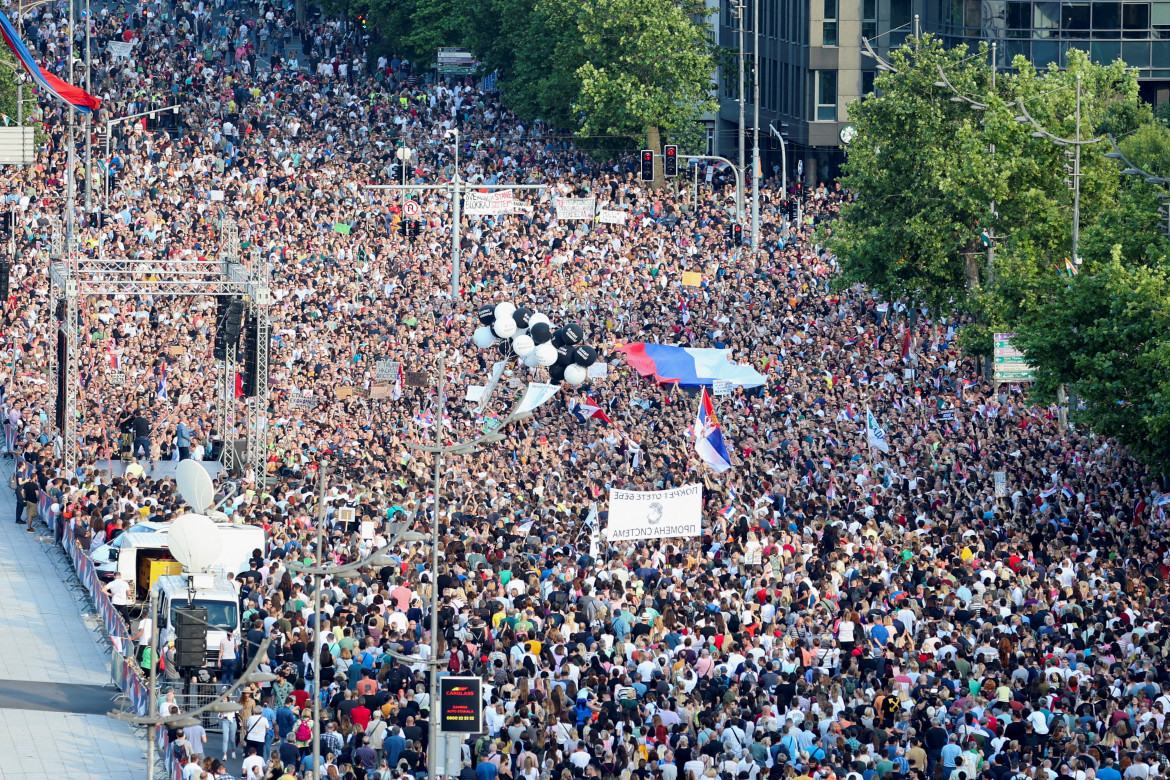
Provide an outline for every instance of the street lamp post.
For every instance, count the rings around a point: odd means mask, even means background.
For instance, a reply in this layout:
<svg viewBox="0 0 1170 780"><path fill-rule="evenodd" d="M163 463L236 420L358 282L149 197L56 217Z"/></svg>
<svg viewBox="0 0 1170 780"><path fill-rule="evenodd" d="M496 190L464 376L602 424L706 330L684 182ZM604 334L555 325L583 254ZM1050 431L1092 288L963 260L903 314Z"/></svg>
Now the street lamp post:
<svg viewBox="0 0 1170 780"><path fill-rule="evenodd" d="M760 190L761 181L759 135L760 131L759 118L759 89L760 77L758 64L759 48L759 0L753 0L753 16L752 20L753 32L753 87L754 97L752 180L752 207L751 248L753 252L758 250L760 238Z"/></svg>
<svg viewBox="0 0 1170 780"><path fill-rule="evenodd" d="M459 299L461 248L461 180L459 175L458 158L459 134L457 130L450 129L447 136L454 139L454 156L455 166L451 183L433 185L421 184L365 185L365 189L374 190L410 191L436 190L450 193L452 197L452 270L451 293L452 299ZM480 190L504 190L547 189L545 184L503 184L497 185L479 184L475 187Z"/></svg>
<svg viewBox="0 0 1170 780"><path fill-rule="evenodd" d="M85 115L85 210L87 215L93 211L92 187L93 172L92 167L92 112ZM92 92L91 79L91 17L90 0L86 0L85 11L85 88L87 93Z"/></svg>
<svg viewBox="0 0 1170 780"><path fill-rule="evenodd" d="M104 155L106 167L106 174L104 178L105 192L104 199L107 208L109 197L110 147L113 126L119 123L142 117L155 115L169 110L178 115L181 105L175 104L130 115L107 120L106 126L105 150Z"/></svg>
<svg viewBox="0 0 1170 780"><path fill-rule="evenodd" d="M1031 124L1035 129L1031 136L1037 138L1045 138L1058 146L1073 147L1073 167L1071 172L1073 193L1072 260L1074 266L1082 264L1079 256L1080 190L1080 163L1082 146L1095 144L1103 140L1105 135L1089 139L1081 139L1081 120L1082 106L1081 95L1082 77L1079 72L1076 76L1076 95L1075 136L1071 139L1059 137L1044 129L1028 112L1025 100L1019 98L1017 102L1021 110L1021 115L1015 118L1017 122ZM1068 412L1068 397L1067 386L1063 383L1057 387L1058 415L1059 428L1061 432L1067 430Z"/></svg>

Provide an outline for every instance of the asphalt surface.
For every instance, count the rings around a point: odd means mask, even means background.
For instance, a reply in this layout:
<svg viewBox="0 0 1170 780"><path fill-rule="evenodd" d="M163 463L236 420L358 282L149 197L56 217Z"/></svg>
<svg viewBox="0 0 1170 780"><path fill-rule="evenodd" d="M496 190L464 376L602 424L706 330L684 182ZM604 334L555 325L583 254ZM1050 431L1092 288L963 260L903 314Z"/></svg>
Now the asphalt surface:
<svg viewBox="0 0 1170 780"><path fill-rule="evenodd" d="M0 709L16 709L94 715L103 715L117 708L114 703L114 692L112 688L94 685L68 684L9 680L0 680Z"/></svg>

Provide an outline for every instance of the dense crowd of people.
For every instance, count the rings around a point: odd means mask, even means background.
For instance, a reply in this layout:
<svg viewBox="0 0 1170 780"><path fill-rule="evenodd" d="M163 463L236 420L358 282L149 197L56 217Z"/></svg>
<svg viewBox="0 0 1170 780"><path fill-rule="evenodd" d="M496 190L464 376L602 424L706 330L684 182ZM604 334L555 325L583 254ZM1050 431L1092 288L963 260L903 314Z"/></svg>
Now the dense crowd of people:
<svg viewBox="0 0 1170 780"><path fill-rule="evenodd" d="M82 252L114 261L214 261L222 248L221 217L236 219L244 246L270 264L273 292L268 465L226 504L230 521L264 526L269 544L237 579L243 620L223 669L242 670L265 637L276 682L246 687L240 713L224 713L211 737L200 727L172 733L185 778L227 777L226 762L243 755L242 778L401 778L425 775L430 744L429 597L437 588L443 669L484 679L486 729L464 743L461 780L894 780L1143 780L1164 775L1170 749L1166 539L1159 480L1111 442L1060 422L1016 385L991 386L955 343L959 319L832 286L836 261L815 239L849 195L824 184L807 193L796 220L775 180L762 193L760 251L727 246L732 182L650 189L620 154L605 162L538 122L528 124L470 81L421 79L408 62L367 52L362 29L324 18L298 27L291 7L180 3L94 7L93 39L136 42L128 59L103 50L92 82L104 105L94 123L178 102L176 127L114 124L111 166L74 172L91 178L102 226L80 225ZM170 479L153 475L160 460L207 456L214 441L243 434L216 430L215 301L208 297L89 297L82 302L81 468L62 473L49 378L57 325L48 295L49 217L62 212L67 161L62 107L42 103L33 117L46 135L36 166L3 172L3 191L20 215L2 338L5 426L18 457L18 522L34 523L40 490L90 549L145 519L167 521L188 510ZM502 415L534 373L514 362L485 410L462 398L499 356L471 344L478 305L510 300L583 328L607 370L504 430L505 441L445 461L437 506L432 461L409 446L440 433L447 443L475 438L488 415ZM764 386L715 399L734 468L717 476L694 454L692 395L639 377L617 348L634 341L726 349L767 376ZM427 184L451 179L456 157L447 130L459 130L459 175L474 184L547 183L548 190L518 193L515 214L465 218L462 289L451 294L450 197L424 191L422 237L399 236L402 194L364 187L399 180L395 149L414 149L405 179ZM648 490L703 484L703 536L591 546L611 489ZM359 560L386 542L392 520L441 534L439 572L432 571L429 545L396 543L391 562L323 582L323 612L312 613L313 582L287 566L313 557L321 464L330 470L324 515L327 564ZM370 398L377 359L433 374L438 356L446 357L448 397L422 386ZM28 12L23 29L44 61L60 59L68 32L59 6ZM556 219L553 197L588 195L628 216L622 225ZM613 421L579 420L565 406L588 395ZM889 453L867 446L866 410L886 429ZM122 422L139 457L115 477ZM324 704L320 730L312 719L313 695ZM700 287L681 285L684 271L702 274Z"/></svg>

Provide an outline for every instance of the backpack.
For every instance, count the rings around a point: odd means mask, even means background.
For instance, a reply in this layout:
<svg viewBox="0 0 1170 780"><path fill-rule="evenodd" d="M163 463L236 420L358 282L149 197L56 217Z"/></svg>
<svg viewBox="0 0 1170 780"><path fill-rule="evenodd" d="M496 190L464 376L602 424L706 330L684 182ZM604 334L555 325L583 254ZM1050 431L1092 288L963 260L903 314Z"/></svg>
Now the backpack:
<svg viewBox="0 0 1170 780"><path fill-rule="evenodd" d="M173 760L178 763L179 766L185 766L189 760L189 755L186 746L177 742L171 746L171 755Z"/></svg>
<svg viewBox="0 0 1170 780"><path fill-rule="evenodd" d="M297 725L294 737L299 742L309 742L312 737L312 730L310 722L302 719Z"/></svg>

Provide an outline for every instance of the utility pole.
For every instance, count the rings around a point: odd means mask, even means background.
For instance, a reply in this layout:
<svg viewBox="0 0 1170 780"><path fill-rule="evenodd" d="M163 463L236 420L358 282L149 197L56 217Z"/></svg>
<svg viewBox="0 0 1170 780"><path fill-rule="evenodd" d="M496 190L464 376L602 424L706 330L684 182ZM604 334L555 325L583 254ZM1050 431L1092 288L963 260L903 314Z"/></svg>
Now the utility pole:
<svg viewBox="0 0 1170 780"><path fill-rule="evenodd" d="M991 198L990 207L990 212L988 232L987 271L987 281L989 285L994 281L994 221L997 217L995 198ZM991 85L993 95L996 88L997 66L997 43L993 41L991 45ZM990 143L990 150L993 166L996 148L994 143Z"/></svg>
<svg viewBox="0 0 1170 780"><path fill-rule="evenodd" d="M442 442L445 378L445 356L441 353L438 358L438 367L435 430L434 471L434 506L432 519L430 625L430 653L429 676L430 698L428 761L428 780L436 780L440 773L438 754L440 734L438 705L439 699L438 679L439 635L439 623L438 619L439 597L438 572L439 564L439 537L442 461L444 451Z"/></svg>
<svg viewBox="0 0 1170 780"><path fill-rule="evenodd" d="M739 23L738 27L739 39L739 114L738 137L738 166L741 173L745 167L745 73L744 50L745 45L744 32L744 19L745 5L743 0L739 0L734 8Z"/></svg>
<svg viewBox="0 0 1170 780"><path fill-rule="evenodd" d="M460 297L461 234L461 207L459 157L459 131L453 128L450 132L453 138L454 156L454 166L452 180L452 190L453 196L452 209L453 231L452 254L452 299L457 301Z"/></svg>
<svg viewBox="0 0 1170 780"><path fill-rule="evenodd" d="M315 617L314 632L314 651L312 661L314 671L313 714L313 776L318 778L321 759L320 687L322 682L320 676L321 672L319 668L321 653L322 625L321 614L321 591L323 583L322 574L314 573L313 613ZM314 566L318 569L322 568L323 556L323 530L326 519L326 464L322 457L318 462L319 480L319 495L318 518L315 536Z"/></svg>
<svg viewBox="0 0 1170 780"><path fill-rule="evenodd" d="M1076 114L1073 175L1074 195L1072 239L1072 253L1074 265L1080 265L1079 250L1080 195L1081 127L1081 93L1082 77L1079 72L1076 76Z"/></svg>
<svg viewBox="0 0 1170 780"><path fill-rule="evenodd" d="M87 216L93 211L92 186L92 112L86 114L84 127L85 135L85 209ZM92 93L91 78L91 15L90 0L86 0L85 21L85 88L87 93Z"/></svg>
<svg viewBox="0 0 1170 780"><path fill-rule="evenodd" d="M759 48L759 0L753 0L753 86L754 98L752 180L752 207L751 248L753 252L758 251L760 236L760 217L759 213L760 201L760 187L762 179L760 168L759 126L759 85L760 81L758 64Z"/></svg>
<svg viewBox="0 0 1170 780"><path fill-rule="evenodd" d="M73 252L76 228L75 223L76 216L74 208L76 193L75 170L76 164L75 109L68 107L67 189L65 209L66 213L66 225L65 252L67 256ZM66 73L67 80L72 83L74 66L75 22L75 0L70 0L69 9L68 37L69 41L66 53L67 68Z"/></svg>
<svg viewBox="0 0 1170 780"><path fill-rule="evenodd" d="M158 714L156 679L156 672L158 667L157 656L158 631L156 626L158 590L152 587L148 599L149 608L147 618L150 622L151 634L149 647L150 657L150 665L148 679L148 716L154 716ZM147 780L154 780L155 772L155 746L157 725L149 729L147 737Z"/></svg>
<svg viewBox="0 0 1170 780"><path fill-rule="evenodd" d="M414 184L396 185L365 185L365 189L374 190L417 191L428 190L444 191L452 194L452 283L451 291L452 299L459 299L459 292L461 225L461 209L460 194L462 190L457 174L451 184L427 185ZM475 190L497 190L546 189L546 185L512 184L497 185L477 184Z"/></svg>

